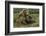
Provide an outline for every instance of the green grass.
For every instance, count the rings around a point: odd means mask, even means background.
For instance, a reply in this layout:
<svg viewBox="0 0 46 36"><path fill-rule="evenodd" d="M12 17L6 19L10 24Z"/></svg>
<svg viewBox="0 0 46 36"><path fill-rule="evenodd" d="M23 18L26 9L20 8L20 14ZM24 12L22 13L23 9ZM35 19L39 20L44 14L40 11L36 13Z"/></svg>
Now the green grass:
<svg viewBox="0 0 46 36"><path fill-rule="evenodd" d="M14 16L14 21L15 19L14 23L14 27L38 27L39 25L39 16L38 15L40 14L29 14L32 16L32 20L36 21L34 22L33 23L24 25L25 24L17 24L16 22L17 16L18 15Z"/></svg>

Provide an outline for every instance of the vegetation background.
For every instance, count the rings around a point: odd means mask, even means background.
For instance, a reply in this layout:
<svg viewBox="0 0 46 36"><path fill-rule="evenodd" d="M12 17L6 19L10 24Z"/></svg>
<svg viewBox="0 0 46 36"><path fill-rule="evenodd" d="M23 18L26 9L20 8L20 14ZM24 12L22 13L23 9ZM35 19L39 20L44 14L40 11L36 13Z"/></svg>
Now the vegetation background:
<svg viewBox="0 0 46 36"><path fill-rule="evenodd" d="M14 21L13 19L14 24L13 24L15 29L15 27L20 27L22 27L20 28L25 27L38 27L39 25L39 9L34 9L28 8L30 9L24 8L14 8L13 11L13 15L14 13L13 17ZM36 21L31 23L29 24L25 24L27 25L23 24L20 24L16 22L17 18L19 15L19 14L23 9L27 9L27 10L29 14L29 16L31 16L33 21ZM20 20L19 19L19 21L20 21Z"/></svg>

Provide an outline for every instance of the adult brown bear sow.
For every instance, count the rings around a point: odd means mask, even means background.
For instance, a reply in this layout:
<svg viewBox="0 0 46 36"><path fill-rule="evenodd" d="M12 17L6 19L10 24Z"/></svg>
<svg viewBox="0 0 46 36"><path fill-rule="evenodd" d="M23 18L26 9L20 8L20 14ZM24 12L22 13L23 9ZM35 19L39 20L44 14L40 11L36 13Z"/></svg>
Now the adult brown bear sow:
<svg viewBox="0 0 46 36"><path fill-rule="evenodd" d="M32 18L29 14L27 9L24 9L19 13L18 18L17 20L16 18L16 22L20 24L28 24L32 23Z"/></svg>

